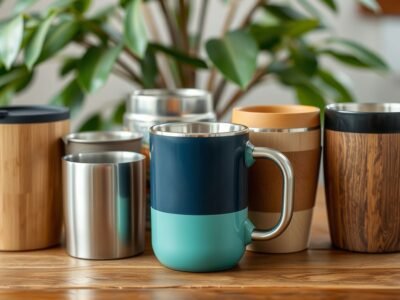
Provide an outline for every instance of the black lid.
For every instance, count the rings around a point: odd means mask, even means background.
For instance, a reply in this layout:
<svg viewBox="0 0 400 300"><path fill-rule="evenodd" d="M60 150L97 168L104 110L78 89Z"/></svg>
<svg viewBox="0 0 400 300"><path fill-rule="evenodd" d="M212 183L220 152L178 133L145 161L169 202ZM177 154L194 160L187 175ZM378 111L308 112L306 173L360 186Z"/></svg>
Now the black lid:
<svg viewBox="0 0 400 300"><path fill-rule="evenodd" d="M363 133L400 133L400 103L340 103L336 104L330 104L325 109L325 129L344 132Z"/></svg>
<svg viewBox="0 0 400 300"><path fill-rule="evenodd" d="M59 121L69 119L70 114L68 108L55 106L34 105L32 106L8 106L0 107L0 123L12 124L27 123L41 123Z"/></svg>

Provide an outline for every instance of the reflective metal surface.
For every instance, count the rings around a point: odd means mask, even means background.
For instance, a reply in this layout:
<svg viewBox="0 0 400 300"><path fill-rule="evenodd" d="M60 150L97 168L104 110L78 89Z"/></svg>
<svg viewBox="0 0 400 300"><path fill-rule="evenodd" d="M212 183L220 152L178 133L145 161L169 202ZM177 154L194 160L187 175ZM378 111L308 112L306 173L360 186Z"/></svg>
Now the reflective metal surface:
<svg viewBox="0 0 400 300"><path fill-rule="evenodd" d="M212 105L212 97L207 91L196 89L179 89L173 90L151 89L149 90L140 90L134 91L127 103L127 109L124 118L124 125L126 129L133 131L142 133L144 136L144 143L148 144L148 140L149 128L155 125L170 122L190 122L215 121L215 114Z"/></svg>
<svg viewBox="0 0 400 300"><path fill-rule="evenodd" d="M338 103L334 104L327 105L326 110L333 110L341 112L358 113L388 113L392 112L399 113L400 111L400 103Z"/></svg>
<svg viewBox="0 0 400 300"><path fill-rule="evenodd" d="M253 150L252 153L253 157L256 158L270 159L280 168L283 178L282 209L280 218L277 224L273 228L266 230L255 229L251 235L253 240L269 240L274 238L280 235L288 226L291 220L293 214L293 210L294 176L292 167L290 162L286 156L279 152L275 150L267 148L261 147L255 147L249 142L246 144Z"/></svg>
<svg viewBox="0 0 400 300"><path fill-rule="evenodd" d="M141 143L143 135L137 132L123 131L94 131L92 132L86 132L74 133L64 136L63 140L66 154L112 151L126 151L141 152Z"/></svg>
<svg viewBox="0 0 400 300"><path fill-rule="evenodd" d="M213 137L230 136L244 134L248 133L249 129L245 126L236 124L229 123L207 122L198 122L196 123L169 123L158 125L153 126L150 130L151 134L158 135L180 137Z"/></svg>
<svg viewBox="0 0 400 300"><path fill-rule="evenodd" d="M63 190L64 212L66 235L66 248L69 255L79 258L90 259L111 259L127 257L139 254L145 250L145 157L141 154L130 152L103 152L101 153L91 153L68 155L63 158Z"/></svg>
<svg viewBox="0 0 400 300"><path fill-rule="evenodd" d="M264 133L278 132L279 133L294 133L307 132L316 130L320 130L320 126L315 126L317 127L305 128L249 128L251 132Z"/></svg>

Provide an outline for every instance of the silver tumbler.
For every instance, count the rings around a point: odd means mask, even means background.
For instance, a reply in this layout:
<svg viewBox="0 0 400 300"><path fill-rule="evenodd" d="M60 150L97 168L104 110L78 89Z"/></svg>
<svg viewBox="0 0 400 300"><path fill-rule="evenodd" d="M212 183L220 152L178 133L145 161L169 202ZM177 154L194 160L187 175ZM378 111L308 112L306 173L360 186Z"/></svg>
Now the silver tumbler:
<svg viewBox="0 0 400 300"><path fill-rule="evenodd" d="M133 256L143 252L145 245L145 194L146 190L145 179L145 156L132 152L99 152L95 153L74 154L63 157L63 172L64 214L66 234L66 249L69 255L79 258L88 259L115 259Z"/></svg>

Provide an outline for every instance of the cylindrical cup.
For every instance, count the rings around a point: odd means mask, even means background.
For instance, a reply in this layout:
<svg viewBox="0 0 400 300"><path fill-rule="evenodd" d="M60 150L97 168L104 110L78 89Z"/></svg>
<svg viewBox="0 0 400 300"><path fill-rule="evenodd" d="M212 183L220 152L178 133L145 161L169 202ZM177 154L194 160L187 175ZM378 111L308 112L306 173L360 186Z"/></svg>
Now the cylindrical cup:
<svg viewBox="0 0 400 300"><path fill-rule="evenodd" d="M66 234L66 249L68 254L74 257L86 259L114 259L132 256L143 253L145 245L145 157L141 154L130 152L115 152L108 152L89 153L68 155L63 158L64 215Z"/></svg>
<svg viewBox="0 0 400 300"><path fill-rule="evenodd" d="M250 128L250 141L256 146L267 147L278 150L288 157L293 167L295 184L294 201L294 211L292 220L285 232L275 239L268 241L255 241L247 247L248 250L269 253L287 253L300 251L308 248L312 217L319 171L321 147L320 116L320 110L316 107L297 105L273 105L269 106L258 106L238 108L233 109L232 122L245 125ZM282 181L279 169L269 161L262 161L249 170L249 216L258 228L271 228L280 216L281 203L277 200L282 194Z"/></svg>
<svg viewBox="0 0 400 300"><path fill-rule="evenodd" d="M69 110L65 108L46 106L11 106L0 108L0 250L11 251L32 250L53 246L61 242L62 216L62 198L61 159L63 150L60 139L69 132Z"/></svg>
<svg viewBox="0 0 400 300"><path fill-rule="evenodd" d="M227 123L210 123L171 123L153 126L151 130L151 200L152 244L155 255L161 263L170 268L185 271L199 272L216 271L230 268L237 264L244 253L246 245L253 240L270 240L280 235L290 222L292 211L292 200L293 186L292 169L290 163L284 155L271 149L252 146L249 140L249 131L246 126ZM259 163L258 158L272 160L280 168L284 183L283 187L281 218L268 230L256 230L247 217L247 168L253 164L256 158L255 166Z"/></svg>
<svg viewBox="0 0 400 300"><path fill-rule="evenodd" d="M325 112L324 163L326 199L331 239L334 246L351 251L376 253L400 251L400 187L399 183L400 173L400 103L358 103L344 103L327 105Z"/></svg>
<svg viewBox="0 0 400 300"><path fill-rule="evenodd" d="M69 134L63 137L64 146L65 150L65 154L72 154L94 152L119 151L124 151L141 152L141 146L142 134L128 131L94 131L92 132L82 132Z"/></svg>

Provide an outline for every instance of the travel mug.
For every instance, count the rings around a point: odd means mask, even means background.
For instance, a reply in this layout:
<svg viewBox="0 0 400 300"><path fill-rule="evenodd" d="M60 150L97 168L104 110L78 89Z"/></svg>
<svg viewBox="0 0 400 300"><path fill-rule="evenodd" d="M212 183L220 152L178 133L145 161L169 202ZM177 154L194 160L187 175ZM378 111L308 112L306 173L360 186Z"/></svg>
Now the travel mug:
<svg viewBox="0 0 400 300"><path fill-rule="evenodd" d="M72 133L63 137L64 146L65 150L65 154L71 154L93 152L120 151L124 151L141 152L141 146L142 134L128 131L90 131L86 132Z"/></svg>
<svg viewBox="0 0 400 300"><path fill-rule="evenodd" d="M108 152L89 153L68 155L63 158L64 215L66 234L66 249L68 254L74 257L88 259L113 259L133 256L143 252L145 245L145 157L141 154L130 152L115 152Z"/></svg>
<svg viewBox="0 0 400 300"><path fill-rule="evenodd" d="M399 182L400 174L400 103L343 103L328 105L325 110L324 163L326 198L331 239L334 246L351 251L377 253L400 251L400 186Z"/></svg>
<svg viewBox="0 0 400 300"><path fill-rule="evenodd" d="M275 239L267 241L255 241L247 247L248 250L269 253L287 253L301 251L308 248L310 236L310 231L319 173L321 149L320 112L317 107L298 105L271 105L267 106L252 106L233 109L232 122L245 125L250 128L250 142L256 146L267 147L280 151L288 158L292 165L295 179L294 200L294 210L292 220L285 232ZM270 161L261 161L249 170L249 215L251 219L258 228L270 228L280 218L281 204L279 200L282 194L282 180L279 169Z"/></svg>
<svg viewBox="0 0 400 300"><path fill-rule="evenodd" d="M61 137L68 133L70 125L68 109L63 107L43 106L8 106L0 108L0 250L11 251L33 250L53 246L61 242L62 219L62 198L61 159L63 150L61 141Z"/></svg>
<svg viewBox="0 0 400 300"><path fill-rule="evenodd" d="M246 126L227 123L171 123L153 126L150 132L151 170L151 216L152 244L155 255L163 265L176 270L196 272L218 271L230 268L237 264L244 253L246 245L253 240L268 240L279 236L289 224L292 214L293 177L291 165L287 158L279 152L267 148L255 147L249 142L249 130ZM269 159L275 162L281 171L283 179L283 189L281 217L270 230L257 230L247 218L247 168L251 166L256 158Z"/></svg>

